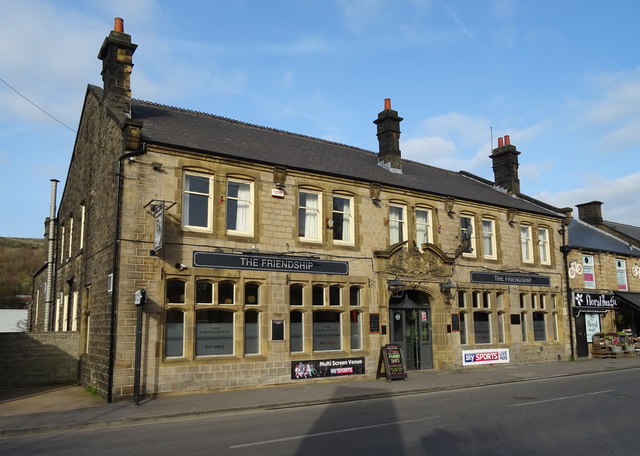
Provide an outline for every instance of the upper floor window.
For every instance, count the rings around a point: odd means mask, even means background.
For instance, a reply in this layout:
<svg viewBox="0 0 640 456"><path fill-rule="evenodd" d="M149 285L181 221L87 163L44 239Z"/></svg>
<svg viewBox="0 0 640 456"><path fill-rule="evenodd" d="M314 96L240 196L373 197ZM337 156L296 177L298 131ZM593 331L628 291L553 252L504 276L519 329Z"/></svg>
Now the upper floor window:
<svg viewBox="0 0 640 456"><path fill-rule="evenodd" d="M65 226L61 224L59 233L60 245L60 262L63 263L65 258L65 254L64 256L65 250Z"/></svg>
<svg viewBox="0 0 640 456"><path fill-rule="evenodd" d="M539 259L541 264L550 264L551 260L550 259L549 231L547 228L546 228L538 228L538 239L539 255Z"/></svg>
<svg viewBox="0 0 640 456"><path fill-rule="evenodd" d="M594 257L591 255L583 255L583 270L584 288L596 289L595 275L594 262Z"/></svg>
<svg viewBox="0 0 640 456"><path fill-rule="evenodd" d="M403 206L390 205L389 210L389 220L390 242L392 245L406 240L406 208Z"/></svg>
<svg viewBox="0 0 640 456"><path fill-rule="evenodd" d="M292 284L289 288L289 304L293 306L293 305L302 306L303 304L303 285L299 284Z"/></svg>
<svg viewBox="0 0 640 456"><path fill-rule="evenodd" d="M473 233L474 219L472 216L468 216L462 215L460 218L461 239L464 247L466 247L462 254L465 256L475 256L475 251L476 247L475 242L475 238Z"/></svg>
<svg viewBox="0 0 640 456"><path fill-rule="evenodd" d="M80 208L80 223L79 244L79 249L83 249L84 245L84 235L86 220L86 208L84 202L82 202Z"/></svg>
<svg viewBox="0 0 640 456"><path fill-rule="evenodd" d="M182 209L182 223L184 228L206 231L211 230L212 195L212 180L210 176L196 174L184 173L184 183Z"/></svg>
<svg viewBox="0 0 640 456"><path fill-rule="evenodd" d="M495 221L491 219L483 219L482 222L483 249L483 254L485 258L493 259L497 258L496 238L495 229Z"/></svg>
<svg viewBox="0 0 640 456"><path fill-rule="evenodd" d="M313 192L306 190L301 190L299 193L298 220L298 234L302 241L312 241L319 242L322 240L321 235L321 224L322 216L320 211L321 203L321 196L319 192Z"/></svg>
<svg viewBox="0 0 640 456"><path fill-rule="evenodd" d="M622 259L616 259L615 262L616 267L617 285L617 289L622 291L626 291L628 289L627 284L626 265L626 261Z"/></svg>
<svg viewBox="0 0 640 456"><path fill-rule="evenodd" d="M422 244L432 243L432 216L430 210L422 209L417 209L415 215L416 213L416 243L418 248L422 248Z"/></svg>
<svg viewBox="0 0 640 456"><path fill-rule="evenodd" d="M218 304L235 304L235 284L230 281L223 281L218 284Z"/></svg>
<svg viewBox="0 0 640 456"><path fill-rule="evenodd" d="M523 262L533 262L532 239L532 230L531 226L521 226L520 229L521 253Z"/></svg>
<svg viewBox="0 0 640 456"><path fill-rule="evenodd" d="M361 291L360 287L356 286L351 286L349 289L349 305L352 306L360 306L361 304L361 296L360 298Z"/></svg>
<svg viewBox="0 0 640 456"><path fill-rule="evenodd" d="M333 226L333 240L341 244L353 244L354 242L353 204L353 198L346 196L333 196L333 212L332 216Z"/></svg>
<svg viewBox="0 0 640 456"><path fill-rule="evenodd" d="M70 216L68 222L68 236L69 240L68 245L67 258L70 258L72 255L72 250L73 230L73 216Z"/></svg>
<svg viewBox="0 0 640 456"><path fill-rule="evenodd" d="M252 192L252 183L233 180L229 180L227 186L227 203L226 226L228 234L253 235L253 215Z"/></svg>

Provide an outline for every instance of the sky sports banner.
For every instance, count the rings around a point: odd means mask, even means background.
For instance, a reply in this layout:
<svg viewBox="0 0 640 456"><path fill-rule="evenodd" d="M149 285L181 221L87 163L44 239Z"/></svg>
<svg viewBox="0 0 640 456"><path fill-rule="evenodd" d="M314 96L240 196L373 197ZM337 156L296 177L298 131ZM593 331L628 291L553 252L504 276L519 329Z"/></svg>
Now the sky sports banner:
<svg viewBox="0 0 640 456"><path fill-rule="evenodd" d="M472 366L489 364L500 363L510 363L509 349L482 349L480 350L463 350L462 354L463 358L463 366Z"/></svg>

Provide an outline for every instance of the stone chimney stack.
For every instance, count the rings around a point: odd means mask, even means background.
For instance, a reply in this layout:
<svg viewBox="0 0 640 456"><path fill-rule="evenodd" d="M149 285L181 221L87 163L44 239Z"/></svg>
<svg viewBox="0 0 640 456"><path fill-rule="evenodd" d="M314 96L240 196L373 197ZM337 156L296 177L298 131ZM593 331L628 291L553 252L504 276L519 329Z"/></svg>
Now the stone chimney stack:
<svg viewBox="0 0 640 456"><path fill-rule="evenodd" d="M603 219L601 210L602 202L598 201L592 201L590 202L576 205L578 209L579 219L583 221L592 225L597 225L603 223Z"/></svg>
<svg viewBox="0 0 640 456"><path fill-rule="evenodd" d="M377 135L379 143L378 164L391 172L402 173L401 166L401 154L399 146L400 129L399 125L403 119L399 117L397 111L391 109L391 100L386 98L384 110L378 114L378 118L374 122L377 126Z"/></svg>
<svg viewBox="0 0 640 456"><path fill-rule="evenodd" d="M131 36L124 33L123 19L116 17L114 29L105 39L99 52L98 57L103 63L102 76L103 82L104 96L103 101L105 100L114 108L130 117L131 100L130 76L133 66L132 57L138 45L131 43Z"/></svg>
<svg viewBox="0 0 640 456"><path fill-rule="evenodd" d="M498 138L498 147L493 150L490 156L493 163L494 179L497 186L504 188L510 193L520 193L520 182L518 176L518 156L520 152L516 150L516 147L510 144L510 139L507 134L506 136Z"/></svg>

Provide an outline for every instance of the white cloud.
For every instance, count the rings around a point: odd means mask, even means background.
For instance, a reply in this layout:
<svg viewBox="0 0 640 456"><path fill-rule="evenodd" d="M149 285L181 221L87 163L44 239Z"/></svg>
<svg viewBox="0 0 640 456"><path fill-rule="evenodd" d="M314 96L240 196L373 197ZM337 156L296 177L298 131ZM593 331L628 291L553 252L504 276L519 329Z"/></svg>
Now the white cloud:
<svg viewBox="0 0 640 456"><path fill-rule="evenodd" d="M630 71L610 72L601 74L588 81L589 87L594 95L592 99L577 102L572 107L577 113L572 127L578 129L589 129L595 132L600 139L594 142L594 149L608 153L619 153L640 148L640 66Z"/></svg>
<svg viewBox="0 0 640 456"><path fill-rule="evenodd" d="M640 192L640 173L634 173L619 178L609 179L599 175L593 174L586 177L581 187L555 192L546 191L538 194L536 198L559 207L570 207L595 200L603 201L603 216L605 220L640 226L640 200L637 196ZM577 217L577 210L574 209L574 216Z"/></svg>

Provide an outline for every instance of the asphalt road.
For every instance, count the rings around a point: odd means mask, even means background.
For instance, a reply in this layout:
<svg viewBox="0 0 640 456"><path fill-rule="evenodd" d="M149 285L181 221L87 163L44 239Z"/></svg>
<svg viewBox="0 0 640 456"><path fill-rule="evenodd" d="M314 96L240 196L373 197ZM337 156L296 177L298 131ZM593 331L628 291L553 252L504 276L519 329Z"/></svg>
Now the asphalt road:
<svg viewBox="0 0 640 456"><path fill-rule="evenodd" d="M0 439L0 455L268 455L470 455L638 455L638 424L640 420L640 370L628 370L567 377L347 403L221 415L215 417L186 419L43 436Z"/></svg>

